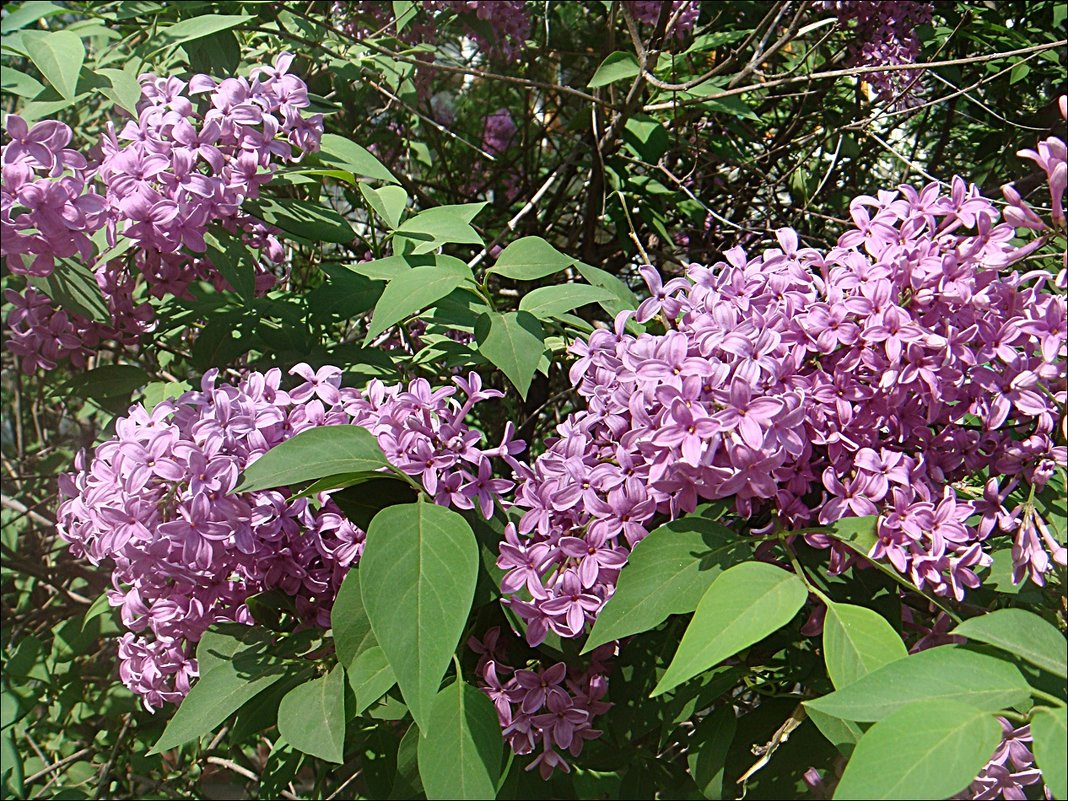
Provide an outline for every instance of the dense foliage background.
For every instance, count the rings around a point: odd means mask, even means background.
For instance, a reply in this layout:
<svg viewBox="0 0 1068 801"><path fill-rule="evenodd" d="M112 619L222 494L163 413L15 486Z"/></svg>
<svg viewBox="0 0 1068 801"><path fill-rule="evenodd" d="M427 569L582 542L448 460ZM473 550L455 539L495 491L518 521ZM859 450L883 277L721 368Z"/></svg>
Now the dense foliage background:
<svg viewBox="0 0 1068 801"><path fill-rule="evenodd" d="M0 15L3 135L2 712L2 797L522 798L1065 797L1065 340L1065 6L1053 0L1018 2L140 2L8 2Z"/></svg>

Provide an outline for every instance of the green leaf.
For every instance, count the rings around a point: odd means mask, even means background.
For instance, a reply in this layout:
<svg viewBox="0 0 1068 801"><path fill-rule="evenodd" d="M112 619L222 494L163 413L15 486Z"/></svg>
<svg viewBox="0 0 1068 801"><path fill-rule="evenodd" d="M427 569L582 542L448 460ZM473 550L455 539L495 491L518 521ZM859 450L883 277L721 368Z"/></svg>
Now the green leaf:
<svg viewBox="0 0 1068 801"><path fill-rule="evenodd" d="M190 72L213 75L232 74L237 72L241 59L241 44L233 29L220 31L184 44L182 48L186 55Z"/></svg>
<svg viewBox="0 0 1068 801"><path fill-rule="evenodd" d="M76 657L86 655L99 638L101 631L101 622L99 618L95 618L84 625L77 617L70 617L52 628L53 640L49 660L52 664L72 661Z"/></svg>
<svg viewBox="0 0 1068 801"><path fill-rule="evenodd" d="M686 52L686 54L714 49L721 47L727 44L744 39L752 30L745 29L735 30L722 30L696 37Z"/></svg>
<svg viewBox="0 0 1068 801"><path fill-rule="evenodd" d="M254 17L247 15L234 15L207 14L184 20L160 30L157 34L168 46L192 41L209 36L220 31L236 27L250 21Z"/></svg>
<svg viewBox="0 0 1068 801"><path fill-rule="evenodd" d="M577 268L582 277L590 284L610 291L614 297L610 300L600 301L599 303L604 310L614 317L621 311L636 308L640 301L636 294L622 281L617 277L601 269L579 262ZM638 324L630 321L627 326L637 326Z"/></svg>
<svg viewBox="0 0 1068 801"><path fill-rule="evenodd" d="M761 118L738 96L728 96L719 98L705 98L703 104L707 108L715 112L757 121ZM701 87L696 87L694 91L698 91Z"/></svg>
<svg viewBox="0 0 1068 801"><path fill-rule="evenodd" d="M341 266L331 265L323 265L323 271L328 275L328 281L311 291L308 297L308 304L314 316L320 319L328 319L335 316L343 320L347 320L371 310L381 296L384 286L379 282Z"/></svg>
<svg viewBox="0 0 1068 801"><path fill-rule="evenodd" d="M29 75L23 72L5 65L0 67L0 91L6 94L14 94L26 98L34 98L44 90L44 85Z"/></svg>
<svg viewBox="0 0 1068 801"><path fill-rule="evenodd" d="M96 71L107 77L111 84L111 90L104 90L104 94L120 106L136 117L137 113L136 107L142 96L142 89L135 74L122 70L111 68L103 68Z"/></svg>
<svg viewBox="0 0 1068 801"><path fill-rule="evenodd" d="M653 691L652 697L661 694L754 644L788 623L801 608L807 597L805 586L795 574L765 563L747 562L725 570L709 587L702 598L669 667Z"/></svg>
<svg viewBox="0 0 1068 801"><path fill-rule="evenodd" d="M82 620L82 630L84 631L86 626L91 620L104 614L110 612L111 608L108 597L108 593L104 592L93 602L85 613Z"/></svg>
<svg viewBox="0 0 1068 801"><path fill-rule="evenodd" d="M417 7L412 0L392 0L392 8L394 13L395 27L398 34L413 20L416 14Z"/></svg>
<svg viewBox="0 0 1068 801"><path fill-rule="evenodd" d="M445 262L434 266L416 267L400 273L389 282L376 305L365 341L365 345L392 326L444 298L468 280L474 280L470 269L463 263L456 264Z"/></svg>
<svg viewBox="0 0 1068 801"><path fill-rule="evenodd" d="M353 714L359 715L384 694L397 682L383 650L376 645L362 651L346 669L348 679L356 698L356 707Z"/></svg>
<svg viewBox="0 0 1068 801"><path fill-rule="evenodd" d="M240 239L220 229L206 233L205 240L207 246L206 255L208 259L219 271L222 276L247 305L255 302L255 267L256 259Z"/></svg>
<svg viewBox="0 0 1068 801"><path fill-rule="evenodd" d="M322 135L319 156L321 161L342 166L357 175L396 184L397 180L387 168L372 154L364 147L344 137L330 133Z"/></svg>
<svg viewBox="0 0 1068 801"><path fill-rule="evenodd" d="M107 305L96 282L92 270L70 259L62 259L56 266L55 270L48 277L29 276L28 280L37 289L46 294L54 301L67 311L87 318L95 322L111 324L111 316Z"/></svg>
<svg viewBox="0 0 1068 801"><path fill-rule="evenodd" d="M261 691L283 678L286 670L280 659L269 652L269 641L263 631L235 624L207 632L198 644L197 655L200 677L169 722L161 737L153 746L151 753L158 753L176 747L210 732Z"/></svg>
<svg viewBox="0 0 1068 801"><path fill-rule="evenodd" d="M622 139L634 153L648 163L655 164L666 151L670 145L671 140L666 128L658 121L646 115L638 115L628 119L622 134Z"/></svg>
<svg viewBox="0 0 1068 801"><path fill-rule="evenodd" d="M521 281L533 280L557 273L575 263L575 259L567 256L540 237L528 236L519 239L511 243L501 252L492 268L486 272Z"/></svg>
<svg viewBox="0 0 1068 801"><path fill-rule="evenodd" d="M525 294L520 301L519 309L528 312L541 319L546 319L588 304L614 299L613 293L605 289L584 284L569 283L560 285L539 288Z"/></svg>
<svg viewBox="0 0 1068 801"><path fill-rule="evenodd" d="M68 10L51 2L40 0L27 0L16 7L0 19L0 33L9 34L22 29L35 22L45 17L65 12Z"/></svg>
<svg viewBox="0 0 1068 801"><path fill-rule="evenodd" d="M951 633L994 646L1040 668L1063 678L1068 678L1068 641L1055 627L1039 616L1021 609L1006 608L964 621Z"/></svg>
<svg viewBox="0 0 1068 801"><path fill-rule="evenodd" d="M277 737L269 754L259 778L258 798L281 798L282 794L293 780L304 758L302 753L291 748L284 738Z"/></svg>
<svg viewBox="0 0 1068 801"><path fill-rule="evenodd" d="M364 608L360 590L360 573L358 569L350 569L346 575L339 590L331 611L331 626L338 662L346 668L364 651L376 645L370 622Z"/></svg>
<svg viewBox="0 0 1068 801"><path fill-rule="evenodd" d="M390 799L411 799L423 793L422 783L418 771L418 744L421 739L418 727L412 724L405 733L397 747L396 762L396 777L389 796Z"/></svg>
<svg viewBox="0 0 1068 801"><path fill-rule="evenodd" d="M908 704L874 725L859 741L834 794L834 799L946 799L965 789L988 761L1001 740L1001 728L993 716L963 703L947 700Z"/></svg>
<svg viewBox="0 0 1068 801"><path fill-rule="evenodd" d="M278 732L295 749L329 762L340 763L344 760L343 751L346 725L344 689L344 669L337 664L329 674L302 684L290 691L282 700L278 710Z"/></svg>
<svg viewBox="0 0 1068 801"><path fill-rule="evenodd" d="M837 521L829 528L828 533L850 546L859 553L865 555L869 554L877 541L876 530L877 516L843 518Z"/></svg>
<svg viewBox="0 0 1068 801"><path fill-rule="evenodd" d="M482 238L470 224L470 220L484 207L485 203L433 207L409 218L397 228L397 233L416 243L411 250L413 254L418 255L432 251L447 243L462 244L483 244Z"/></svg>
<svg viewBox="0 0 1068 801"><path fill-rule="evenodd" d="M346 265L347 270L375 281L383 281L387 282L407 272L414 267L425 266L434 266L440 263L460 264L466 266L463 262L453 257L434 255L417 257L411 256L392 255L384 258L371 261Z"/></svg>
<svg viewBox="0 0 1068 801"><path fill-rule="evenodd" d="M543 329L537 319L526 311L503 313L489 312L483 313L476 322L475 333L479 353L503 371L525 400L532 378L545 349Z"/></svg>
<svg viewBox="0 0 1068 801"><path fill-rule="evenodd" d="M135 366L111 364L102 366L77 375L69 381L66 388L70 391L82 397L100 399L125 396L148 383L149 377L145 371Z"/></svg>
<svg viewBox="0 0 1068 801"><path fill-rule="evenodd" d="M371 474L379 477L358 482L332 494L331 498L340 509L347 519L360 528L366 530L374 516L384 508L394 505L415 502L417 495L415 489L408 483L395 476L381 477L381 474Z"/></svg>
<svg viewBox="0 0 1068 801"><path fill-rule="evenodd" d="M637 59L633 53L617 51L608 55L597 69L586 86L590 88L595 88L637 76L641 72Z"/></svg>
<svg viewBox="0 0 1068 801"><path fill-rule="evenodd" d="M311 242L349 243L355 238L355 232L340 214L319 204L295 199L274 199L262 197L254 201L245 201L244 208L266 223L273 225L295 238Z"/></svg>
<svg viewBox="0 0 1068 801"><path fill-rule="evenodd" d="M1056 471L1042 491L1035 496L1034 500L1035 508L1049 529L1054 539L1063 546L1068 540L1068 489L1065 484L1068 479L1068 472L1062 467Z"/></svg>
<svg viewBox="0 0 1068 801"><path fill-rule="evenodd" d="M384 482L396 483L411 489L399 476L370 471L336 474L319 479L306 486L303 490L294 494L292 499L313 497L319 493L333 490L346 489L353 486L367 484L377 480ZM411 496L408 501L415 500ZM360 528L367 528L361 524ZM369 523L369 519L365 522Z"/></svg>
<svg viewBox="0 0 1068 801"><path fill-rule="evenodd" d="M250 321L243 310L233 310L212 316L198 334L191 349L192 364L198 369L204 371L213 365L224 364L247 352L254 344L250 336Z"/></svg>
<svg viewBox="0 0 1068 801"><path fill-rule="evenodd" d="M813 708L807 708L807 715L820 732L831 743L846 757L850 756L863 734L863 730L856 723L827 715Z"/></svg>
<svg viewBox="0 0 1068 801"><path fill-rule="evenodd" d="M160 403L166 400L179 397L192 388L188 382L182 381L175 382L151 382L145 388L142 394L142 404L149 413Z"/></svg>
<svg viewBox="0 0 1068 801"><path fill-rule="evenodd" d="M840 689L888 663L907 656L907 650L903 642L890 623L877 613L867 608L848 604L828 603L823 631L823 645L828 674L835 687Z"/></svg>
<svg viewBox="0 0 1068 801"><path fill-rule="evenodd" d="M388 186L376 189L361 183L359 187L361 193L377 214L386 222L390 229L395 230L400 224L401 218L408 202L408 196L405 190L398 186Z"/></svg>
<svg viewBox="0 0 1068 801"><path fill-rule="evenodd" d="M315 427L302 432L274 447L244 470L244 481L237 487L236 492L246 492L296 484L342 473L372 471L387 467L388 463L373 434L363 427L354 425Z"/></svg>
<svg viewBox="0 0 1068 801"><path fill-rule="evenodd" d="M688 515L657 528L636 545L620 574L615 593L599 613L583 652L588 652L605 643L652 629L674 614L686 614L694 611L708 587L728 568L752 557L752 547L740 536L714 521L695 515Z"/></svg>
<svg viewBox="0 0 1068 801"><path fill-rule="evenodd" d="M22 41L28 56L48 82L67 100L73 100L76 95L76 89L85 56L85 49L79 36L69 31L62 30L54 32L26 31L22 36Z"/></svg>
<svg viewBox="0 0 1068 801"><path fill-rule="evenodd" d="M863 722L878 721L900 708L915 701L937 701L946 700L964 703L985 711L993 711L1025 702L1030 697L1030 690L1020 671L1009 662L952 646L940 646L891 662L837 691L818 699L805 702L807 706L835 717Z"/></svg>
<svg viewBox="0 0 1068 801"><path fill-rule="evenodd" d="M279 173L285 182L295 185L319 183L308 177L328 177L355 186L359 184L358 178L352 173L346 170L335 168L323 168L308 167L290 170Z"/></svg>
<svg viewBox="0 0 1068 801"><path fill-rule="evenodd" d="M478 570L478 544L470 527L459 514L422 500L416 503L389 507L378 513L370 525L359 569L362 599L376 639L386 655L408 707L421 731L426 731L435 695L464 629L473 598Z"/></svg>
<svg viewBox="0 0 1068 801"><path fill-rule="evenodd" d="M707 799L722 799L724 776L728 751L738 726L732 705L728 704L717 709L707 716L699 723L690 739L687 760L691 775L702 795Z"/></svg>
<svg viewBox="0 0 1068 801"><path fill-rule="evenodd" d="M1031 721L1031 731L1033 738L1033 751L1044 782L1051 791L1056 799L1068 799L1068 752L1068 710L1063 706L1054 708L1041 707L1036 710Z"/></svg>
<svg viewBox="0 0 1068 801"><path fill-rule="evenodd" d="M42 644L40 640L32 635L21 637L14 652L9 656L5 655L4 673L5 677L36 678L47 681L49 677L40 671Z"/></svg>
<svg viewBox="0 0 1068 801"><path fill-rule="evenodd" d="M1027 77L1031 70L1030 64L1020 63L1013 67L1010 73L1010 85L1013 85Z"/></svg>
<svg viewBox="0 0 1068 801"><path fill-rule="evenodd" d="M418 767L427 799L491 799L496 796L503 746L498 720L492 701L478 690L458 679L436 695L421 739L418 744Z"/></svg>

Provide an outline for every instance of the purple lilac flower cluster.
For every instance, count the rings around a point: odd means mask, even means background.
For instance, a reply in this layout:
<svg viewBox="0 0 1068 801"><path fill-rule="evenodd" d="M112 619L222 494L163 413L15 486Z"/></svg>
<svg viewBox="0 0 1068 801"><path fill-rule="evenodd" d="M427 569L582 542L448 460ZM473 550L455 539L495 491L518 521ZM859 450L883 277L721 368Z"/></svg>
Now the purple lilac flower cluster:
<svg viewBox="0 0 1068 801"><path fill-rule="evenodd" d="M70 354L83 353L103 338L129 342L152 326L152 305L134 301L135 288L142 276L153 296L184 295L193 280L208 279L223 287L222 275L204 258L206 229L214 222L241 236L269 262L281 262L282 245L264 225L239 211L243 200L256 197L279 163L298 162L305 152L316 150L322 133L322 115L303 116L309 102L305 82L288 72L293 56L282 53L271 67L254 68L249 79L194 76L188 84L174 77L141 76L142 96L136 121L130 120L118 135L111 124L101 143L101 159L91 167L83 156L70 148L71 128L50 120L29 127L18 115L7 116L8 143L0 150L3 172L0 202L1 252L14 273L48 277L56 267L56 259L76 256L93 270L114 322L105 327L43 303L44 294L29 288L17 305L9 320L11 348L24 357L23 368L29 372ZM90 236L103 228L110 246L123 238L136 244L133 270L123 259L97 260ZM257 289L265 292L276 280L266 267L258 264ZM205 94L199 107L189 98Z"/></svg>
<svg viewBox="0 0 1068 801"><path fill-rule="evenodd" d="M609 710L612 704L603 700L607 690L607 661L616 650L611 644L595 650L586 669L580 671L561 662L546 668L534 664L518 669L507 664L499 627L492 627L482 639L472 638L468 646L480 655L476 671L483 691L494 703L505 740L516 755L538 754L526 767L527 771L537 770L546 781L557 768L570 773L570 766L561 752L565 751L576 757L581 754L585 741L598 738L602 732L591 726L593 719Z"/></svg>
<svg viewBox="0 0 1068 801"><path fill-rule="evenodd" d="M690 35L700 15L700 3L696 0L672 0L669 15L669 23L673 16L678 15L672 31L676 38L682 39ZM627 5L628 9L636 21L648 25L656 25L663 5L662 0L628 0Z"/></svg>
<svg viewBox="0 0 1068 801"><path fill-rule="evenodd" d="M20 116L8 115L5 126L10 141L0 149L2 180L0 184L0 254L6 258L12 272L45 277L52 273L56 259L80 256L85 263L93 259L94 249L89 236L104 224L107 210L107 201L90 186L93 173L83 155L67 147L72 139L72 129L58 121L45 121L30 127Z"/></svg>
<svg viewBox="0 0 1068 801"><path fill-rule="evenodd" d="M502 108L485 117L482 139L482 148L493 155L502 155L507 151L515 138L517 131L517 127L508 109Z"/></svg>
<svg viewBox="0 0 1068 801"><path fill-rule="evenodd" d="M502 394L482 387L478 374L453 379L456 386L433 391L424 379L415 379L407 387L372 381L364 391L341 387L341 369L298 365L289 372L303 381L288 391L282 388L282 371L249 372L236 384L218 383L215 369L206 373L200 388L148 410L137 404L117 423L115 436L98 447L91 459L80 453L74 473L63 478L57 528L74 553L96 564L109 559L115 564L109 598L129 630L119 641L120 676L150 710L181 701L197 673L194 646L208 626L222 621L253 622L246 600L256 593L277 589L294 598L297 612L308 624L329 627L329 610L343 577L362 552L365 533L343 517L328 495L290 500L286 488L234 494L240 472L274 446L300 432L317 426L358 425L372 431L390 462L416 478L440 504L492 514L494 503L513 483L492 476L492 456L511 461L524 444L513 440L511 427L499 447L481 448L481 435L463 422L476 403Z"/></svg>
<svg viewBox="0 0 1068 801"><path fill-rule="evenodd" d="M934 7L932 2L917 2L913 0L829 0L822 5L836 14L840 23L846 26L851 20L857 23L853 31L854 39L848 54L848 65L860 67L914 64L921 49L916 27L931 22ZM904 106L914 104L921 88L918 70L867 73L864 78L872 87L881 100Z"/></svg>
<svg viewBox="0 0 1068 801"><path fill-rule="evenodd" d="M50 297L28 286L21 294L11 289L5 290L4 296L13 306L6 320L8 329L7 348L21 359L22 370L29 375L39 369L54 370L60 361L68 360L73 367L80 369L85 367L87 358L100 340L99 326L79 315L69 313L54 306Z"/></svg>
<svg viewBox="0 0 1068 801"><path fill-rule="evenodd" d="M641 268L652 297L571 349L579 357L570 374L587 408L568 418L520 484L515 503L527 510L499 548L503 591L524 622L532 646L551 632L578 637L611 595L628 551L660 520L691 512L700 500L733 499L737 515L769 530L829 525L844 517L878 515L877 542L869 556L888 562L918 586L957 599L980 582L975 571L991 563L983 542L996 533L1012 535L1016 581L1028 576L1039 585L1054 563L1065 565L1066 553L1031 505L1003 506L1016 487L1042 489L1068 455L1056 429L1065 407L1068 328L1065 298L1051 290L1048 270L1014 271L1008 267L1044 242L1014 247L1015 229L977 189L957 177L947 193L934 184L857 198L850 206L854 224L827 253L800 246L792 229L778 231L778 246L753 257L736 247L712 267L691 264L685 277L664 282L652 267ZM850 554L828 535L808 533L809 543L830 550L830 570L845 570ZM987 478L986 491L972 498L958 483L970 474ZM665 333L627 334L627 320L662 325Z"/></svg>
<svg viewBox="0 0 1068 801"><path fill-rule="evenodd" d="M189 284L198 278L222 281L207 260L186 255L206 251L204 236L209 225L219 222L233 234L243 235L271 262L279 263L284 255L280 242L260 222L239 211L244 200L257 197L261 187L273 177L277 164L299 162L305 153L317 150L323 130L322 115L303 116L302 110L310 105L305 81L288 72L294 56L283 52L270 67L255 67L248 77L219 79L197 74L188 83L175 77L141 76L143 96L137 120L128 122L118 136L111 127L102 142L103 157L97 171L112 209L107 228L109 243L122 236L137 242L140 271L145 275L154 295L184 295ZM269 288L274 279L261 267L260 289ZM199 105L193 105L197 95L205 95Z"/></svg>

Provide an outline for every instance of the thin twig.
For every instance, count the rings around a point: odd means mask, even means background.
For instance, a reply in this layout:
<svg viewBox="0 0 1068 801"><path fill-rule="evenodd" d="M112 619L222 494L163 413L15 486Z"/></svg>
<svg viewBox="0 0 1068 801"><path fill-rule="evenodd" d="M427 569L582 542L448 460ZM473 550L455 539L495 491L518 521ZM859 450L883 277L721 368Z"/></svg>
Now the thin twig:
<svg viewBox="0 0 1068 801"><path fill-rule="evenodd" d="M26 778L22 784L28 785L53 772L58 770L75 761L87 755L94 750L90 747L85 747L62 759L40 770Z"/></svg>
<svg viewBox="0 0 1068 801"><path fill-rule="evenodd" d="M669 110L679 106L694 104L779 86L832 78L851 77L877 73L918 70L922 70L936 67L955 66L974 63L980 63L1032 53L1038 53L1068 45L1068 38L1054 42L1031 46L1014 50L947 60L906 64L895 64L832 70L785 78L770 78L760 83L729 89L698 97L677 101L645 105L644 111L648 112Z"/></svg>
<svg viewBox="0 0 1068 801"><path fill-rule="evenodd" d="M327 797L326 801L332 801L340 796L341 792L353 782L362 775L362 769L357 769L354 774L347 779L332 793Z"/></svg>
<svg viewBox="0 0 1068 801"><path fill-rule="evenodd" d="M97 790L95 798L99 800L105 797L110 772L113 766L122 743L129 728L132 718L132 714L128 712L124 717L123 723L107 761L101 769L99 773Z"/></svg>
<svg viewBox="0 0 1068 801"><path fill-rule="evenodd" d="M534 194L517 214L507 222L502 231L467 264L472 269L479 265L490 251L516 229L518 224L536 205L555 182L561 173L573 160L579 150L575 149L566 161L557 166Z"/></svg>
<svg viewBox="0 0 1068 801"><path fill-rule="evenodd" d="M215 756L207 756L206 761L211 764L224 768L258 784L261 780L256 774L231 760ZM279 793L281 797L292 801L300 801L299 796L282 789Z"/></svg>
<svg viewBox="0 0 1068 801"><path fill-rule="evenodd" d="M19 513L49 528L55 527L55 521L47 518L17 500L6 495L0 494L0 505Z"/></svg>

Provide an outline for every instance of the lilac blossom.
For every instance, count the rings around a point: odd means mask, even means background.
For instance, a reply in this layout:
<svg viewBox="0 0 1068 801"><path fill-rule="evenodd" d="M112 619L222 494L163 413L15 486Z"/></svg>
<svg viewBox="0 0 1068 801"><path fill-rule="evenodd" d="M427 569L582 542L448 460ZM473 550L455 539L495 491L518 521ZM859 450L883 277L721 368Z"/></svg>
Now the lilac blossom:
<svg viewBox="0 0 1068 801"><path fill-rule="evenodd" d="M827 0L822 6L834 12L841 24L857 23L852 31L854 39L849 51L847 63L851 66L880 66L915 63L920 53L920 43L916 28L931 21L934 8L933 3L913 0ZM881 101L903 106L915 105L921 86L919 69L867 73L862 77L872 86Z"/></svg>
<svg viewBox="0 0 1068 801"><path fill-rule="evenodd" d="M225 621L253 623L246 601L252 595L275 588L294 597L297 612L304 622L328 628L330 607L345 573L361 556L365 533L344 518L328 494L292 500L286 488L235 494L240 471L277 444L306 429L322 425L359 425L373 432L389 461L419 480L438 503L465 508L477 506L487 517L513 482L490 477L489 460L498 455L511 464L522 444L509 438L497 447L481 447L481 435L463 422L473 405L502 393L485 389L475 373L433 393L424 379L392 387L373 380L364 390L342 387L340 369L299 364L289 372L299 380L290 390L283 389L281 370L246 373L237 384L218 383L217 370L207 372L199 389L159 404L150 412L138 404L116 423L115 436L98 446L92 458L83 453L76 458L75 472L62 478L57 530L75 554L95 564L113 563L111 605L119 607L126 632L119 643L120 676L150 710L182 700L196 674L195 645L209 625ZM423 448L430 464L403 461L406 452Z"/></svg>
<svg viewBox="0 0 1068 801"><path fill-rule="evenodd" d="M701 500L730 499L742 521L760 512L786 531L833 524L844 517L877 516L876 542L868 557L886 562L919 587L960 601L991 562L986 541L1001 536L1013 542L1014 579L1040 582L1068 557L1026 492L1041 492L1068 451L1054 440L1068 394L1068 339L1064 302L1047 271L1013 269L1034 244L1015 245L1016 226L974 188L956 177L949 186L905 187L854 200L854 223L827 252L799 247L795 232L779 231L777 247L751 255L735 247L713 266L690 264L684 276L665 281L650 268L641 268L652 297L574 346L570 376L585 406L564 421L518 486L515 504L525 512L500 548L506 601L525 623L528 642L537 644L551 631L563 636L581 636L610 597L628 551L658 523L693 511ZM840 573L857 559L829 536L807 533L810 545L829 550L828 570ZM962 479L980 475L987 486L975 494L962 488ZM639 319L652 325L644 334L627 333L626 322Z"/></svg>
<svg viewBox="0 0 1068 801"><path fill-rule="evenodd" d="M499 627L493 627L480 639L472 636L467 645L480 656L476 672L481 689L494 703L505 740L517 755L537 754L526 766L527 771L537 770L543 779L548 779L556 769L570 773L570 766L563 753L576 757L581 754L585 742L599 737L601 732L592 726L593 720L609 710L613 704L606 702L608 660L615 654L615 646L609 645L596 649L590 656L590 664L582 671L559 662L547 667L532 665L518 669L508 665Z"/></svg>
<svg viewBox="0 0 1068 801"><path fill-rule="evenodd" d="M118 133L110 122L100 145L100 159L91 165L83 155L69 147L73 134L68 126L50 120L31 126L14 114L4 120L8 141L0 150L3 178L0 188L0 251L14 273L49 276L65 258L74 258L92 269L111 315L111 326L63 318L68 313L44 307L39 290L28 290L8 319L11 348L23 358L23 370L54 367L57 358L79 358L101 340L113 339L127 346L152 327L153 309L149 303L134 301L136 286L145 281L152 296L188 295L188 287L196 280L210 280L221 290L227 286L220 272L205 256L205 235L214 224L241 238L256 251L256 290L263 293L276 281L269 265L283 261L282 246L271 230L239 209L245 200L255 198L279 165L299 161L303 154L317 149L322 130L322 115L305 115L309 102L305 83L289 71L294 56L283 52L270 67L254 68L248 79L195 76L189 81L141 74L142 97L135 116ZM134 259L101 259L91 236L99 231L110 248L124 238L135 243ZM48 340L60 338L63 343L51 346Z"/></svg>
<svg viewBox="0 0 1068 801"><path fill-rule="evenodd" d="M485 119L482 140L482 148L493 155L502 155L511 145L517 132L517 128L508 109L501 108L489 115Z"/></svg>

